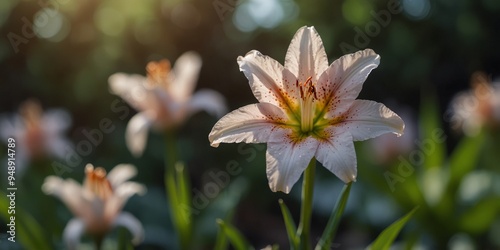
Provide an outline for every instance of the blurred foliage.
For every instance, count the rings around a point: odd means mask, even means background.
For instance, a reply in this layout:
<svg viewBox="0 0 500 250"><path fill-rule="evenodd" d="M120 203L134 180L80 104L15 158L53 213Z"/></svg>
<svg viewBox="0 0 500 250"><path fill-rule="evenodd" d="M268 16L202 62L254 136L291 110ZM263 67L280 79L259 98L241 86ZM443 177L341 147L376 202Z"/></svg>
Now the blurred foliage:
<svg viewBox="0 0 500 250"><path fill-rule="evenodd" d="M134 163L140 171L136 180L149 186L145 197L133 197L124 208L140 218L146 230L146 239L140 249L175 249L175 239L163 187L163 143L160 134L151 133L145 155L135 160L125 148L124 133L126 124L135 111L108 91L107 78L116 72L145 74L145 63L158 58L175 59L185 51L196 50L202 57L204 62L197 88L212 88L226 96L230 110L255 101L245 77L238 69L236 58L255 48L283 63L288 44L295 31L303 25L315 26L323 39L330 62L344 54L341 43L360 49L369 47L381 55L381 64L366 81L360 98L384 102L390 99L419 113L419 142L432 137L433 130L442 129L447 137L444 142L433 144L435 148L420 164L410 164L414 169L390 190L385 174L388 170L397 173L401 160L383 164L373 162L367 143L357 143L359 179L353 187L336 241L342 248L365 247L388 225L404 212L420 204L416 218L397 240L440 249L468 244L480 248L500 248L499 185L499 132L486 131L476 138L465 138L450 132L444 112L454 94L468 87L469 75L481 69L494 78L500 74L500 1L492 0L383 1L351 0L338 1L246 0L164 0L87 0L1 0L0 8L0 113L17 111L18 105L28 98L37 98L45 108L64 107L72 114L73 124L69 138L76 144L85 139L82 129L98 129L101 119L110 119L115 126L82 162L62 177L82 181L84 164L90 162L108 169L119 163ZM289 196L269 191L264 169L265 145L221 145L217 150L210 147L206 136L217 119L201 112L190 119L178 134L179 158L185 162L193 187L201 191L210 180L209 171L223 170L230 164L242 169L221 192L201 213L213 213L198 224L196 230L200 230L200 248L213 248L217 229L216 218L228 219L223 215L236 206L231 222L257 248L276 242L285 249L289 244L277 199L282 198L289 208L294 220L298 221L300 195L297 186ZM42 194L40 188L44 175L53 174L50 159L31 163L32 170L20 183L19 210L28 213L46 230L42 234L58 248L62 247L60 235L71 214L59 201ZM318 168L313 217L313 236L319 238L335 201L343 183L326 170ZM224 192L236 189L231 186L237 178L248 186L248 194L242 197ZM401 13L390 13L387 25L382 25L380 13L389 11L393 3L404 7ZM411 155L409 151L403 158L408 160ZM6 231L2 222L0 232Z"/></svg>

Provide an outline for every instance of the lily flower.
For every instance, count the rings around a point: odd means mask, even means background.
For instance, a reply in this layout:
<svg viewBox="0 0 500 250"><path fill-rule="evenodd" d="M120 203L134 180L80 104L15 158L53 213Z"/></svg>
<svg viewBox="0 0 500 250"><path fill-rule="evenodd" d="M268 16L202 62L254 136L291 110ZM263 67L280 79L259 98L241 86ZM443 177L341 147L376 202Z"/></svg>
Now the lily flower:
<svg viewBox="0 0 500 250"><path fill-rule="evenodd" d="M136 175L136 170L134 166L126 164L122 164L118 165L107 175L105 170L100 167L94 168L93 164L87 164L85 170L86 177L82 186L75 181L71 179L64 180L56 176L50 176L45 179L42 189L46 194L53 195L61 199L76 217L70 220L63 232L63 237L69 249L76 249L82 235L86 232L95 237L99 245L106 233L115 227L122 226L128 229L133 235L132 243L137 244L142 241L144 233L141 223L132 215L126 212L121 211L128 198L135 194L144 194L146 190L144 186L135 182L126 181Z"/></svg>
<svg viewBox="0 0 500 250"><path fill-rule="evenodd" d="M122 73L113 74L109 79L109 85L112 93L118 95L139 112L129 121L126 131L126 143L133 155L137 157L142 154L146 144L148 132L150 127L163 131L178 127L192 114L201 110L220 117L226 113L225 101L222 95L216 91L205 89L200 90L193 94L198 77L202 62L200 56L194 52L186 52L178 58L172 70L169 61L165 59L158 62L151 62L146 65L147 77L139 75L129 75Z"/></svg>
<svg viewBox="0 0 500 250"><path fill-rule="evenodd" d="M450 121L453 129L457 130L461 129L466 135L471 136L477 135L483 126L488 126L492 128L499 127L500 125L500 83L492 83L484 73L480 72L477 72L472 75L471 80L472 89L458 94L451 102L451 111L452 115Z"/></svg>
<svg viewBox="0 0 500 250"><path fill-rule="evenodd" d="M403 134L404 124L401 118L381 103L365 100L356 100L364 82L371 70L378 66L380 57L370 49L343 56L335 61L329 66L322 40L314 27L301 27L293 38L287 52L284 66L273 59L254 50L237 59L240 69L248 79L254 95L260 103L248 105L231 112L219 120L214 126L208 137L212 146L216 147L221 143L245 142L250 143L267 143L266 161L269 184L272 191L280 191L288 193L307 167L310 160L314 157L325 167L346 183L356 180L357 172L357 164L353 141L365 140L387 133Z"/></svg>
<svg viewBox="0 0 500 250"><path fill-rule="evenodd" d="M71 124L71 119L69 115L66 111L59 109L50 109L44 112L38 102L33 100L26 100L20 107L19 113L11 116L4 116L0 117L0 137L5 142L9 138L13 138L16 143L15 151L16 153L16 173L19 177L25 172L26 168L30 161L46 157L64 158L64 153L67 148L72 147L72 143L63 135Z"/></svg>

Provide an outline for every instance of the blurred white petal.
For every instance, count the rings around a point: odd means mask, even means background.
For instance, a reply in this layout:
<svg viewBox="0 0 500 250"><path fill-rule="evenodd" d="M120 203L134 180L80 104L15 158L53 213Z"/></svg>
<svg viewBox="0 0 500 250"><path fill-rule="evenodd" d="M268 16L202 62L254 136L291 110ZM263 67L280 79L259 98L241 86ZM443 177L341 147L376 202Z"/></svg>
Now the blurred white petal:
<svg viewBox="0 0 500 250"><path fill-rule="evenodd" d="M225 98L218 92L208 89L201 89L195 93L190 101L189 106L190 113L192 114L201 110L205 111L210 114L219 118L220 117L227 113L227 107L225 102Z"/></svg>
<svg viewBox="0 0 500 250"><path fill-rule="evenodd" d="M140 157L142 154L145 148L147 140L149 128L151 127L153 120L145 113L140 112L133 116L127 125L125 137L127 146L131 152L135 157Z"/></svg>
<svg viewBox="0 0 500 250"><path fill-rule="evenodd" d="M172 94L174 99L179 102L187 102L191 96L198 80L199 73L202 63L201 57L195 52L189 51L181 55L176 61L174 65L173 70L169 75L169 80L170 84L168 87L169 92Z"/></svg>
<svg viewBox="0 0 500 250"><path fill-rule="evenodd" d="M77 249L80 242L81 237L85 231L85 223L81 220L77 218L72 218L68 223L65 228L63 232L63 239L66 245L67 249L71 250L75 250Z"/></svg>
<svg viewBox="0 0 500 250"><path fill-rule="evenodd" d="M133 177L137 174L137 171L133 164L120 164L116 166L108 173L107 177L111 184L114 188L120 185L126 181Z"/></svg>
<svg viewBox="0 0 500 250"><path fill-rule="evenodd" d="M132 242L135 245L139 245L137 244L141 243L144 238L144 231L141 222L134 217L134 216L129 213L125 212L121 212L116 218L113 224L115 227L120 226L122 226L128 229L131 233L133 237Z"/></svg>

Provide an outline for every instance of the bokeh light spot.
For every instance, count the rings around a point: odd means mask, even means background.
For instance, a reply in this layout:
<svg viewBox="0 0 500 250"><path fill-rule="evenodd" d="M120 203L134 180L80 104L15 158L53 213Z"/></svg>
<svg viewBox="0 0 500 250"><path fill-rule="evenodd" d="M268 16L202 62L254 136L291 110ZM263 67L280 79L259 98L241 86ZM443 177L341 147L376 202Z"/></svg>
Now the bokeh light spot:
<svg viewBox="0 0 500 250"><path fill-rule="evenodd" d="M370 20L370 16L369 12L374 9L372 4L368 1L364 0L348 0L343 3L342 8L342 13L345 19L351 23L355 25L362 25L369 21Z"/></svg>
<svg viewBox="0 0 500 250"><path fill-rule="evenodd" d="M268 29L274 28L285 21L288 21L296 17L299 9L293 1L263 0L249 0L238 6L233 17L233 24L240 30L246 32L252 31L260 27Z"/></svg>
<svg viewBox="0 0 500 250"><path fill-rule="evenodd" d="M43 8L34 15L33 27L34 31L39 38L43 38L52 41L57 42L62 40L68 35L69 31L69 23L63 15L58 11L54 9L48 8Z"/></svg>
<svg viewBox="0 0 500 250"><path fill-rule="evenodd" d="M171 18L172 22L178 26L178 27L186 29L190 29L194 28L199 25L199 24L201 20L201 16L199 11L193 4L189 3L179 3L172 9L171 14Z"/></svg>
<svg viewBox="0 0 500 250"><path fill-rule="evenodd" d="M96 13L94 17L94 21L97 28L102 32L107 35L112 36L119 36L123 31L125 27L125 17L120 12L116 10L111 8L104 7L99 9Z"/></svg>
<svg viewBox="0 0 500 250"><path fill-rule="evenodd" d="M402 2L404 13L412 19L416 20L420 20L425 18L429 15L431 7L429 0L403 0Z"/></svg>

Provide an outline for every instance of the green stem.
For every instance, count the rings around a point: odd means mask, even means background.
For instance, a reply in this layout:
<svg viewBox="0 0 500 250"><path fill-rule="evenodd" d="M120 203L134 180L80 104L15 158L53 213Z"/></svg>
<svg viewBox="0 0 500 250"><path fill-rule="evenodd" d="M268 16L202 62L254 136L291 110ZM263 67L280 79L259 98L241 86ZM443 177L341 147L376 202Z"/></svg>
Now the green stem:
<svg viewBox="0 0 500 250"><path fill-rule="evenodd" d="M303 181L302 198L301 211L299 228L297 233L300 238L301 245L301 249L311 249L310 240L310 227L312 211L313 194L314 186L314 180L316 160L314 157L310 162L307 168L304 173Z"/></svg>
<svg viewBox="0 0 500 250"><path fill-rule="evenodd" d="M98 235L94 237L94 242L95 248L96 250L100 250L101 249L104 236L100 235Z"/></svg>
<svg viewBox="0 0 500 250"><path fill-rule="evenodd" d="M178 184L176 165L178 160L178 157L175 137L173 132L166 132L165 135L165 174L164 178L167 197L170 207L172 220L175 228L178 234L180 246L181 249L189 249L191 230L191 226L190 213L185 211L183 206L182 191ZM179 171L183 172L183 169Z"/></svg>

